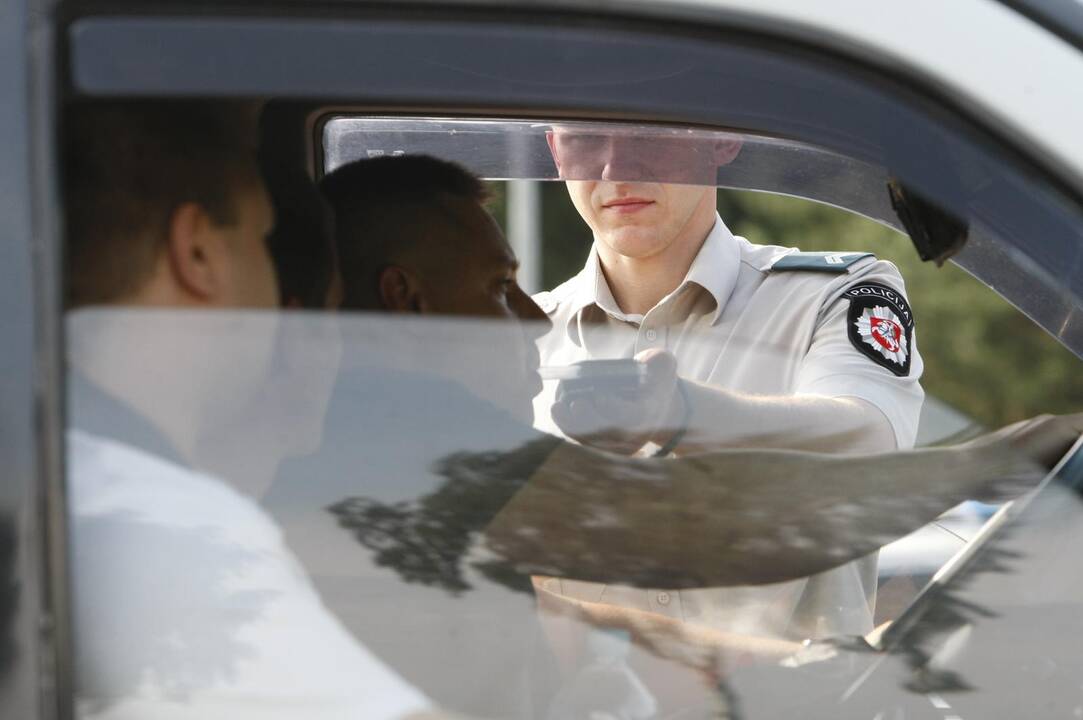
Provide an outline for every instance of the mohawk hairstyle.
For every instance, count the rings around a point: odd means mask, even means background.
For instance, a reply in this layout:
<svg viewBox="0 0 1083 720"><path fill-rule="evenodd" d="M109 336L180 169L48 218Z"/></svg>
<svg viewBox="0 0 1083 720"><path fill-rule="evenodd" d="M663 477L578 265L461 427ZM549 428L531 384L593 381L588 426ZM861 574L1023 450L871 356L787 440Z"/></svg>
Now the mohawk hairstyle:
<svg viewBox="0 0 1083 720"><path fill-rule="evenodd" d="M487 188L480 179L460 165L426 155L385 156L357 161L341 167L323 178L320 186L336 213L336 241L343 282L343 309L372 309L378 275L386 267L407 257L446 258L447 248L437 245L434 239L448 236L439 229L462 223L452 204L453 200L472 200L482 205L488 198Z"/></svg>

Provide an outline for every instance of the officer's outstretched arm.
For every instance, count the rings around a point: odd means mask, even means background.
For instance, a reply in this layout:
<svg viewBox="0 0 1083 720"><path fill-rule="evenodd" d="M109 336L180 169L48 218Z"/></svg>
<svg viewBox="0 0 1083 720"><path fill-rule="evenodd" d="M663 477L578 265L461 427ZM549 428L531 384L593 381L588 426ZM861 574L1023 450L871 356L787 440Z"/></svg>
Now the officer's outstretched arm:
<svg viewBox="0 0 1083 720"><path fill-rule="evenodd" d="M634 390L616 393L603 386L592 391L582 388L575 392L559 392L550 414L561 431L582 444L628 456L650 442L681 454L742 447L861 453L885 452L897 448L896 434L886 415L872 403L855 397L831 397L815 395L762 396L737 392L677 378L677 361L670 353L648 350L635 357L644 367L643 380Z"/></svg>
<svg viewBox="0 0 1083 720"><path fill-rule="evenodd" d="M737 393L685 381L684 398L689 405L687 427L680 444L680 452L685 454L729 447L764 447L825 452L877 453L897 449L895 433L886 416L874 405L859 398L813 396L759 396ZM664 428L655 441L665 441L666 433Z"/></svg>
<svg viewBox="0 0 1083 720"><path fill-rule="evenodd" d="M961 445L907 452L845 457L794 451L733 450L669 460L624 458L569 444L560 445L486 529L488 546L521 572L644 587L689 588L773 583L812 575L861 557L920 527L964 499L1018 493L1034 486L1083 427L1083 415L1051 421L1040 418Z"/></svg>

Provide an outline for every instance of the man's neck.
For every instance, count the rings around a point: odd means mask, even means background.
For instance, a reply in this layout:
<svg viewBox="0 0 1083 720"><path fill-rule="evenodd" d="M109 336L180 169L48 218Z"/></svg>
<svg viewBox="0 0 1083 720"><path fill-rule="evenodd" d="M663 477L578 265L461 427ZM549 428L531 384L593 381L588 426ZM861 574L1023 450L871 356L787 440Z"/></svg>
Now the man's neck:
<svg viewBox="0 0 1083 720"><path fill-rule="evenodd" d="M69 316L67 327L70 369L80 374L94 386L141 418L158 432L179 454L185 463L192 464L195 435L196 401L199 395L181 384L163 382L160 358L157 350L170 344L153 335L156 329L164 325L158 318L120 311L90 310Z"/></svg>
<svg viewBox="0 0 1083 720"><path fill-rule="evenodd" d="M647 257L629 257L618 253L600 243L596 243L600 265L613 298L622 312L634 315L644 315L680 286L716 221L716 213L712 202L696 211L677 237L663 251Z"/></svg>
<svg viewBox="0 0 1083 720"><path fill-rule="evenodd" d="M178 308L116 307L75 311L67 317L68 361L70 368L146 421L171 444L185 463L196 468L206 467L201 453L205 441L237 426L266 370L254 364L264 356L256 350L269 343L277 324L271 314L192 311Z"/></svg>

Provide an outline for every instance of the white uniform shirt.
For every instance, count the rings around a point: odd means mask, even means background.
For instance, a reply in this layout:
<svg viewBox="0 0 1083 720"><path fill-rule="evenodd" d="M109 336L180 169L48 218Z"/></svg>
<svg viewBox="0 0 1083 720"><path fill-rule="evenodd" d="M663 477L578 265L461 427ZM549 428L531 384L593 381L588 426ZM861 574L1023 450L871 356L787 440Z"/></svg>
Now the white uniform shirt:
<svg viewBox="0 0 1083 720"><path fill-rule="evenodd" d="M324 607L297 562L283 544L277 527L257 506L221 482L120 442L73 430L68 435L70 514L79 717L101 719L189 718L242 720L246 718L389 719L432 708L427 699L359 645Z"/></svg>
<svg viewBox="0 0 1083 720"><path fill-rule="evenodd" d="M534 297L554 322L553 330L539 342L542 364L558 366L590 359L627 358L647 348L662 348L676 355L679 377L738 392L763 395L809 395L859 398L879 409L893 427L898 448L913 447L923 395L919 380L923 365L915 341L910 344L904 376L868 358L850 338L852 300L843 295L849 288L873 286L904 294L903 280L893 264L870 257L855 261L840 272L780 271L771 268L796 249L756 245L733 235L718 218L681 285L643 316L624 314L617 308L593 248L583 271L553 290ZM677 591L633 589L552 578L546 588L582 600L610 603L655 612L726 631L764 636L798 638L868 632L871 626L876 584L876 564L875 555L807 579L761 587ZM536 425L559 434L549 415L556 386L549 382L535 400Z"/></svg>

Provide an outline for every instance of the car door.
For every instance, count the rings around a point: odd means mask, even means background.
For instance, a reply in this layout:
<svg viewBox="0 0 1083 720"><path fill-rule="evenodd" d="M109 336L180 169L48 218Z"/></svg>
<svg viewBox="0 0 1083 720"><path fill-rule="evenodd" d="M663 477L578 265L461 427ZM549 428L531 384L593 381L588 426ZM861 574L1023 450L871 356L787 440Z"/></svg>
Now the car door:
<svg viewBox="0 0 1083 720"><path fill-rule="evenodd" d="M870 39L858 51L821 27L797 21L770 23L785 12L777 7L762 15L705 8L594 9L578 7L511 9L479 4L467 10L435 4L407 8L343 5L320 12L293 6L243 4L228 12L201 5L161 12L141 6L76 3L53 14L10 4L3 47L12 61L4 64L5 144L13 149L3 175L9 261L2 264L10 370L3 379L4 444L13 480L3 486L19 580L8 604L18 608L12 622L13 698L32 714L40 703L70 714L71 658L67 645L61 445L59 268L54 124L63 120L63 100L116 97L279 98L318 114L344 109L355 114L631 121L743 132L796 140L876 167L979 229L956 261L1076 353L1082 352L1079 186L1071 161L1061 162L1048 144L1031 154L1001 117L987 123L982 107L917 71L891 72L891 57L877 52ZM877 194L878 211L890 222L888 195ZM55 27L59 32L55 54L50 41ZM298 133L299 148L313 137ZM933 256L947 252L934 242Z"/></svg>

